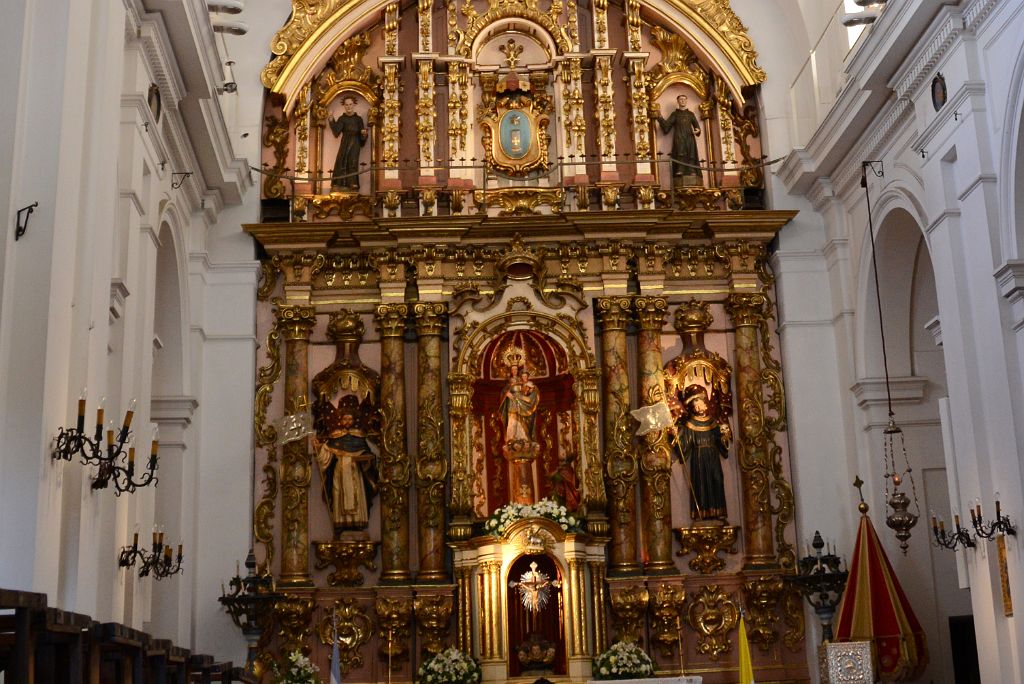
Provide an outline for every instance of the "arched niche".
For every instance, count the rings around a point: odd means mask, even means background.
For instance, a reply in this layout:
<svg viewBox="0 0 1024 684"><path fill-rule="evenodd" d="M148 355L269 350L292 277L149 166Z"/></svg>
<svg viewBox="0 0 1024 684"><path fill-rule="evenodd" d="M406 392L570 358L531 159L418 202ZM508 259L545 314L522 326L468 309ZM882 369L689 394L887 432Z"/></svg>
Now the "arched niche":
<svg viewBox="0 0 1024 684"><path fill-rule="evenodd" d="M452 508L456 514L480 520L505 501L491 505L487 495L488 489L478 456L483 455L479 429L485 413L499 402L492 397L477 396L477 392L489 391L499 384L494 370L483 367L504 349L501 342L520 337L531 340L549 356L556 375L550 378L550 389L572 405L567 417L577 426L571 443L566 447L579 456L575 466L584 502L588 493L603 492L597 434L598 376L595 359L580 330L554 315L532 310L503 312L471 327L459 348L449 376L452 456Z"/></svg>
<svg viewBox="0 0 1024 684"><path fill-rule="evenodd" d="M881 309L885 335L885 349L889 375L893 377L910 377L913 373L910 327L915 266L924 238L918 220L904 206L896 206L887 212L882 212L875 235L875 260L878 272L878 291L875 285L875 274L869 235L865 234L861 273L862 284L859 307L860 377L880 378L884 375L882 343L879 327L877 292L881 291Z"/></svg>
<svg viewBox="0 0 1024 684"><path fill-rule="evenodd" d="M564 594L568 588L566 574L557 559L548 552L536 553L524 553L509 563L505 584L506 590L506 625L508 632L508 673L510 677L529 676L542 676L541 668L529 664L529 655L535 657L554 645L553 661L550 666L550 673L559 676L565 675L567 671L566 626L564 618L567 605ZM525 573L540 572L547 581L551 582L546 603L539 611L532 611L525 605L518 587L513 585L524 580L532 581ZM527 653L527 663L522 662L519 653L520 649Z"/></svg>

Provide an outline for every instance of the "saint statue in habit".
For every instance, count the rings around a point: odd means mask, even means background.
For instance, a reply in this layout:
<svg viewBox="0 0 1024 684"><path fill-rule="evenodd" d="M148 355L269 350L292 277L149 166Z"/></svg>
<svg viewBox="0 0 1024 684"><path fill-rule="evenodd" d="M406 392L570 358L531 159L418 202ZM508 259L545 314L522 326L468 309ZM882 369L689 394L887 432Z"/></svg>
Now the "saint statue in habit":
<svg viewBox="0 0 1024 684"><path fill-rule="evenodd" d="M711 520L725 520L727 516L722 459L728 458L728 449L732 436L731 429L728 422L720 419L713 407L705 387L698 384L690 384L684 390L682 399L683 411L675 423L673 443L688 475L691 498L691 517L692 521Z"/></svg>
<svg viewBox="0 0 1024 684"><path fill-rule="evenodd" d="M332 190L359 190L359 179L358 170L360 150L367 140L367 130L362 119L355 111L356 99L351 96L346 96L343 101L344 113L336 119L330 116L328 123L334 135L340 139L335 163L332 173Z"/></svg>
<svg viewBox="0 0 1024 684"><path fill-rule="evenodd" d="M327 418L327 437L322 441L314 437L317 463L324 483L324 496L330 510L332 522L336 532L347 530L364 530L368 526L370 503L377 484L375 457L368 444L365 433L358 425L355 412L348 407L331 411Z"/></svg>
<svg viewBox="0 0 1024 684"><path fill-rule="evenodd" d="M667 119L658 114L657 119L663 134L672 133L671 155L672 159L672 172L674 179L678 182L683 182L686 176L696 177L698 185L700 176L698 151L696 141L696 137L700 135L700 128L697 118L687 107L687 96L684 94L677 97L677 108Z"/></svg>

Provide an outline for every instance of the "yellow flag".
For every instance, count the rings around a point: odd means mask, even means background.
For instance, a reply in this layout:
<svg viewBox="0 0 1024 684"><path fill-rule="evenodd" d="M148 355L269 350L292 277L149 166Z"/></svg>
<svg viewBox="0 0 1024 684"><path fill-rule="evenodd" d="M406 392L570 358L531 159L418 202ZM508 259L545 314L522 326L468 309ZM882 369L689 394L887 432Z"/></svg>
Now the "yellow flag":
<svg viewBox="0 0 1024 684"><path fill-rule="evenodd" d="M741 614L739 625L739 684L755 684L748 640L743 617Z"/></svg>

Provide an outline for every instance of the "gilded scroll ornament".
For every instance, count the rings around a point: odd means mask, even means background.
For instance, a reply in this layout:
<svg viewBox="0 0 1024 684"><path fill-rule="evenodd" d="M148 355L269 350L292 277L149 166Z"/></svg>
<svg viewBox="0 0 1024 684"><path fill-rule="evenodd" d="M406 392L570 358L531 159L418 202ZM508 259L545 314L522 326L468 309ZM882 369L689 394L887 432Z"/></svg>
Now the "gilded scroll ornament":
<svg viewBox="0 0 1024 684"><path fill-rule="evenodd" d="M531 20L538 24L550 34L562 54L572 52L572 42L565 26L559 23L560 3L552 3L552 8L548 13L538 9L536 0L488 0L488 10L480 15L469 0L464 0L461 11L467 21L465 29L454 28L449 32L456 36L456 52L461 57L470 58L474 41L481 32L495 22L512 17ZM557 4L559 9L554 9Z"/></svg>
<svg viewBox="0 0 1024 684"><path fill-rule="evenodd" d="M778 640L778 633L774 626L778 619L777 606L783 594L784 587L783 580L778 577L766 576L756 578L743 584L744 601L748 620L748 634L750 641L755 642L763 652L768 652L770 646Z"/></svg>
<svg viewBox="0 0 1024 684"><path fill-rule="evenodd" d="M748 34L747 29L731 8L729 0L675 0L678 2L695 10L709 25L712 31L722 37L739 62L747 71L751 84L765 82L767 73L757 64L757 53Z"/></svg>
<svg viewBox="0 0 1024 684"><path fill-rule="evenodd" d="M274 257L260 261L260 272L257 293L257 299L260 301L266 301L270 296L277 284L279 277L282 273L279 254Z"/></svg>
<svg viewBox="0 0 1024 684"><path fill-rule="evenodd" d="M275 324L268 333L265 347L268 361L267 365L260 367L257 371L257 386L254 402L254 428L256 444L261 447L266 447L274 444L277 439L277 433L275 427L267 422L267 411L272 398L274 387L280 377L282 367L280 359L281 332Z"/></svg>
<svg viewBox="0 0 1024 684"><path fill-rule="evenodd" d="M729 634L737 625L739 614L738 606L729 595L718 585L706 585L692 598L687 614L690 627L698 633L697 652L707 656L713 661L717 662L722 653L728 652L732 645Z"/></svg>
<svg viewBox="0 0 1024 684"><path fill-rule="evenodd" d="M476 189L473 194L474 202L478 205L494 205L501 209L499 215L506 216L530 215L538 213L536 209L542 206L548 206L553 213L560 213L564 198L564 188L517 188L511 187L485 191Z"/></svg>
<svg viewBox="0 0 1024 684"><path fill-rule="evenodd" d="M632 52L639 52L641 49L641 27L640 4L639 0L626 0L626 18L628 45L628 49Z"/></svg>
<svg viewBox="0 0 1024 684"><path fill-rule="evenodd" d="M324 610L325 615L318 624L318 635L321 643L332 648L334 643L338 643L340 671L343 676L353 670L362 667L363 663L362 647L369 642L372 635L372 624L365 608L359 605L355 598L340 598L334 602L331 611Z"/></svg>
<svg viewBox="0 0 1024 684"><path fill-rule="evenodd" d="M666 658L672 658L674 646L681 646L682 632L682 618L685 601L685 590L680 586L661 584L650 594L651 638L657 645L662 656Z"/></svg>
<svg viewBox="0 0 1024 684"><path fill-rule="evenodd" d="M805 618L802 595L798 589L790 586L786 589L783 602L783 611L784 621L788 628L783 637L783 642L788 650L795 653L801 652L803 648L805 635Z"/></svg>
<svg viewBox="0 0 1024 684"><path fill-rule="evenodd" d="M618 641L642 644L642 630L644 622L644 617L650 597L649 590L642 585L634 585L622 587L612 587L609 593L611 611L614 618Z"/></svg>
<svg viewBox="0 0 1024 684"><path fill-rule="evenodd" d="M314 601L307 597L289 594L285 594L283 598L277 601L274 606L275 621L278 626L278 635L282 640L281 652L285 654L298 651L308 654L310 649L304 642L309 635L314 605Z"/></svg>
<svg viewBox="0 0 1024 684"><path fill-rule="evenodd" d="M412 597L377 595L374 606L377 617L377 638L380 645L378 651L381 660L387 662L392 671L401 669L403 661L408 660L410 636L413 613Z"/></svg>
<svg viewBox="0 0 1024 684"><path fill-rule="evenodd" d="M371 571L376 569L375 559L378 542L359 540L342 540L326 542L314 542L314 548L316 557L315 568L321 570L330 566L334 566L334 571L328 577L328 585L333 586L362 586L364 579L359 568L364 567Z"/></svg>
<svg viewBox="0 0 1024 684"><path fill-rule="evenodd" d="M398 24L399 2L392 2L385 9L385 16L383 33L385 44L385 54L388 56L397 56L398 44Z"/></svg>
<svg viewBox="0 0 1024 684"><path fill-rule="evenodd" d="M338 220L347 220L356 215L361 215L369 217L373 217L373 197L348 192L340 193L334 192L330 194L314 196L310 203L315 219L325 219L331 216L337 216Z"/></svg>
<svg viewBox="0 0 1024 684"><path fill-rule="evenodd" d="M682 36L670 32L660 27L656 26L651 29L651 41L661 54L655 64L648 73L648 83L654 97L659 96L672 83L681 83L691 86L702 101L708 96L710 88L710 78L708 72L702 67L693 51Z"/></svg>
<svg viewBox="0 0 1024 684"><path fill-rule="evenodd" d="M264 547L264 563L267 567L271 567L274 556L274 519L278 489L278 475L276 467L270 463L263 465L262 471L264 475L263 482L263 494L254 509L253 518L253 532L255 541Z"/></svg>
<svg viewBox="0 0 1024 684"><path fill-rule="evenodd" d="M417 595L414 601L414 609L423 650L426 654L435 655L444 650L454 603L452 595Z"/></svg>
<svg viewBox="0 0 1024 684"><path fill-rule="evenodd" d="M433 160L433 150L435 130L434 125L434 120L437 114L434 105L434 86L433 61L425 58L417 63L417 83L416 128L418 141L419 159L421 166L430 164ZM421 0L420 4L421 10L425 5L429 10L429 3Z"/></svg>
<svg viewBox="0 0 1024 684"><path fill-rule="evenodd" d="M275 34L270 46L274 57L261 73L261 81L266 88L272 89L277 81L281 72L292 56L302 45L305 41L326 19L334 14L344 4L343 0L292 0L292 12L286 25Z"/></svg>
<svg viewBox="0 0 1024 684"><path fill-rule="evenodd" d="M289 136L289 120L284 116L269 115L265 117L264 124L263 147L272 149L274 157L274 164L268 173L264 174L263 193L266 198L281 198L285 196L286 188L280 177L284 173L287 160Z"/></svg>
<svg viewBox="0 0 1024 684"><path fill-rule="evenodd" d="M690 570L703 574L714 574L725 568L726 562L718 554L724 552L732 554L736 553L734 546L737 539L738 528L734 526L709 525L675 529L679 539L681 548L676 555L684 557L692 553L696 554L688 563Z"/></svg>

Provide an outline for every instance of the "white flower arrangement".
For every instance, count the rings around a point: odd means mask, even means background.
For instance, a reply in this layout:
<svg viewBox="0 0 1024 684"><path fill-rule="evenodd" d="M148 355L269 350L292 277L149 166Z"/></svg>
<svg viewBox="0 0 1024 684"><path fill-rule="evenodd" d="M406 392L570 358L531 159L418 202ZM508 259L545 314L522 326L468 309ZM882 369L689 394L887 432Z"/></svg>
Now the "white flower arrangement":
<svg viewBox="0 0 1024 684"><path fill-rule="evenodd" d="M565 506L549 498L545 498L533 504L510 503L495 510L484 523L485 532L494 536L501 536L510 525L522 519L529 518L544 518L554 521L565 531L580 531L582 527L582 521L567 510Z"/></svg>
<svg viewBox="0 0 1024 684"><path fill-rule="evenodd" d="M436 655L423 663L417 673L416 681L420 684L478 684L482 678L482 673L479 664L471 657L456 648L452 647Z"/></svg>
<svg viewBox="0 0 1024 684"><path fill-rule="evenodd" d="M628 642L617 642L593 661L593 676L595 680L608 680L631 679L654 677L654 665L647 653L634 643Z"/></svg>
<svg viewBox="0 0 1024 684"><path fill-rule="evenodd" d="M285 667L281 667L275 662L272 666L272 680L274 684L322 684L318 674L319 668L311 662L308 658L299 651L292 651L288 656Z"/></svg>

